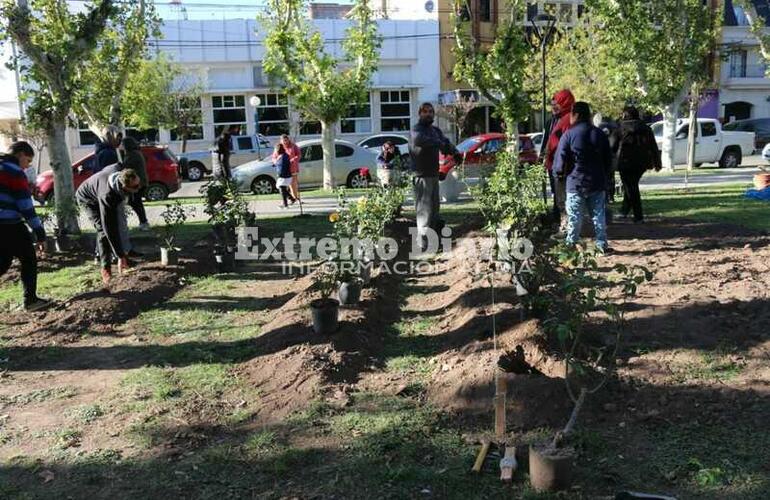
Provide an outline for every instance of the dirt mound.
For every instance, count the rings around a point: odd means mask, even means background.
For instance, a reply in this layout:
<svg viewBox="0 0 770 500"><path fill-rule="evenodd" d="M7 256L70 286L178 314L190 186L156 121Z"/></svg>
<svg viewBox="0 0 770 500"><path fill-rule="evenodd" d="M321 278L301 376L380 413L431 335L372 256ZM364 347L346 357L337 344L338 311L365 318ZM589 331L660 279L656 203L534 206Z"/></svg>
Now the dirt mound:
<svg viewBox="0 0 770 500"><path fill-rule="evenodd" d="M65 343L75 341L85 333L100 334L110 333L117 327L140 312L171 297L181 286L177 270L153 265L141 265L128 274L116 278L107 290L97 290L76 295L67 301L41 313L30 314L23 312L12 313L4 320L14 344L20 346L50 345L54 343Z"/></svg>

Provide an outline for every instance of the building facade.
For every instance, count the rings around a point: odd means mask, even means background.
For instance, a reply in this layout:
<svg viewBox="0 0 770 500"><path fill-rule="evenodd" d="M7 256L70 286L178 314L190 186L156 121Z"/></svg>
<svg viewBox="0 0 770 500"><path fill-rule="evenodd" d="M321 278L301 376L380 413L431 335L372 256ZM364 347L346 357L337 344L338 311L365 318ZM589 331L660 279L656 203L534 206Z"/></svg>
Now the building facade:
<svg viewBox="0 0 770 500"><path fill-rule="evenodd" d="M257 130L273 142L285 132L299 140L320 137L321 125L302 116L289 97L269 84L261 64L265 49L263 42L265 33L254 20L239 19L218 21L166 20L162 26L163 37L152 42L153 47L182 65L188 74L203 83L205 91L201 104L201 118L194 137L188 141L187 150L208 149L224 127L239 125L242 134L254 134ZM336 124L338 138L355 142L373 134L388 132L407 134L415 120L420 101L436 102L440 91L437 59L439 53L438 22L429 20L398 20L382 19L377 22L383 40L378 70L373 76L367 102L353 103L348 116ZM341 57L341 42L351 22L343 19L316 19L312 21L327 41L326 50ZM82 121L77 130L71 130L68 135L73 158L79 158L92 151L96 137ZM175 152L179 153L181 142L173 130L138 131L129 129L128 134L170 145ZM259 96L261 103L256 109L250 105L250 97Z"/></svg>

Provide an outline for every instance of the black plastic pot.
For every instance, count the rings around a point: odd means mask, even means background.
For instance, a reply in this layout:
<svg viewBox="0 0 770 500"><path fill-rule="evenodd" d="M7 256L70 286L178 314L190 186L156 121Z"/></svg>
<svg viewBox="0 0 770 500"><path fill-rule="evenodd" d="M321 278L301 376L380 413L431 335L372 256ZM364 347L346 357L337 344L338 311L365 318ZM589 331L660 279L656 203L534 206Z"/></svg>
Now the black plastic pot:
<svg viewBox="0 0 770 500"><path fill-rule="evenodd" d="M231 252L222 251L215 253L215 259L217 264L218 272L222 273L231 272L235 270L235 254Z"/></svg>
<svg viewBox="0 0 770 500"><path fill-rule="evenodd" d="M359 281L355 280L350 282L341 282L338 292L339 303L345 305L358 303L360 299L361 289L362 287Z"/></svg>
<svg viewBox="0 0 770 500"><path fill-rule="evenodd" d="M312 301L310 305L311 306L313 327L315 333L321 335L329 335L335 333L338 328L339 303L336 299L317 299Z"/></svg>

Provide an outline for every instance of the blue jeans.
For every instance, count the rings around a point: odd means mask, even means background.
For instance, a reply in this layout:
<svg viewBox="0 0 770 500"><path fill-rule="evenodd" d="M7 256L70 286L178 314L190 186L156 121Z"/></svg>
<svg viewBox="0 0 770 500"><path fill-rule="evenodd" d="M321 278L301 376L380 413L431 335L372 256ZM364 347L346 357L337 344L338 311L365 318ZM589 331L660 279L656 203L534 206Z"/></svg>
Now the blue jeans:
<svg viewBox="0 0 770 500"><path fill-rule="evenodd" d="M583 215L583 207L586 206L593 221L597 247L604 249L608 247L605 215L606 203L606 195L604 191L597 191L592 193L584 195L579 193L567 193L566 200L567 223L568 221L566 241L569 244L576 244L579 240L581 231Z"/></svg>

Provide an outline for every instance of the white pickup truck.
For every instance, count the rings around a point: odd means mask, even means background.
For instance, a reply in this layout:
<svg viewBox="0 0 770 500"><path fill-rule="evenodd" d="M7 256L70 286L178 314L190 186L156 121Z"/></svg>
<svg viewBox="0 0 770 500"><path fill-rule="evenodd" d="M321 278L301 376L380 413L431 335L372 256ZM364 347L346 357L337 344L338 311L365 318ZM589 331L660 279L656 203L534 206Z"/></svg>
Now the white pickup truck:
<svg viewBox="0 0 770 500"><path fill-rule="evenodd" d="M230 166L234 167L253 160L258 160L258 152L261 157L272 153L270 142L262 135L259 136L259 149L257 146L257 136L251 135L233 136L231 139L231 149ZM182 173L184 177L191 181L196 181L200 180L208 173L212 173L212 155L216 150L215 146L205 151L198 151L188 152L179 155L182 166Z"/></svg>
<svg viewBox="0 0 770 500"><path fill-rule="evenodd" d="M714 119L698 119L698 128L696 135L695 162L697 166L704 163L718 163L721 168L732 168L740 165L744 156L752 155L754 148L755 134L751 132L724 131L719 121ZM674 159L676 164L687 164L687 147L689 128L689 120L681 119L677 121ZM659 148L662 152L663 132L663 121L651 125Z"/></svg>

